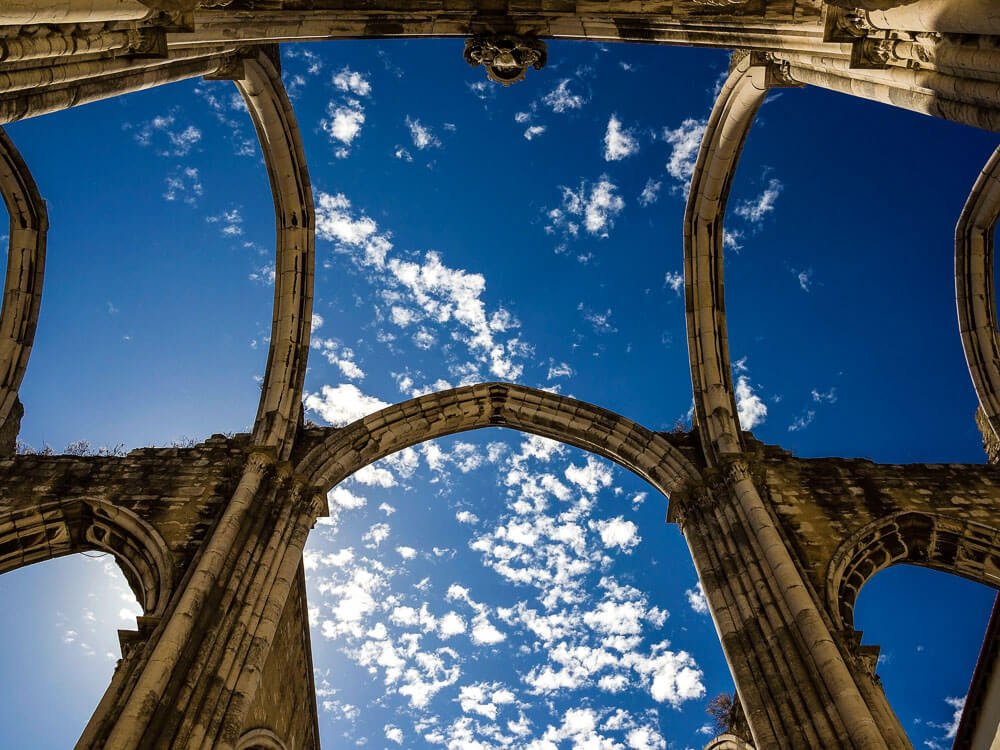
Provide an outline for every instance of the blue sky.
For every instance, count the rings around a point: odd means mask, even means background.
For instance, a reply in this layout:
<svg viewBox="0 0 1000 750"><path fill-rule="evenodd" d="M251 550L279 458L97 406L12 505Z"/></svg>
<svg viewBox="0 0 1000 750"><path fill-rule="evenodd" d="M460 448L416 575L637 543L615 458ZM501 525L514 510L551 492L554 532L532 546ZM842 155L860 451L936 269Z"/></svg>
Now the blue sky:
<svg viewBox="0 0 1000 750"><path fill-rule="evenodd" d="M698 139L729 57L721 51L550 42L548 66L505 90L461 61L461 40L319 43L283 48L284 71L304 140L319 218L313 351L305 388L308 419L339 425L382 404L467 382L504 378L588 400L658 430L687 422L691 401L683 316L681 216ZM666 501L626 471L580 451L493 429L412 448L345 482L331 494L332 517L316 527L306 553L321 729L325 747L519 747L699 748L707 741L705 702L733 687L680 533L663 522ZM966 194L997 140L994 135L820 90L787 88L770 95L748 140L727 216L726 302L741 417L759 438L806 456L861 456L880 461L982 462L973 414L976 402L958 338L952 275L954 226ZM41 321L21 397L27 407L20 439L37 449L87 438L94 447L161 445L250 427L270 330L274 227L268 183L248 118L231 83L190 81L9 126L49 205L51 226ZM74 742L107 683L117 655L116 628L133 626L138 608L111 560L77 556L0 577L0 637L18 645L0 665L7 700L0 702L0 746L64 747ZM882 649L884 686L916 747L947 747L956 704L965 694L994 595L984 587L915 568L884 571L861 593L856 625Z"/></svg>

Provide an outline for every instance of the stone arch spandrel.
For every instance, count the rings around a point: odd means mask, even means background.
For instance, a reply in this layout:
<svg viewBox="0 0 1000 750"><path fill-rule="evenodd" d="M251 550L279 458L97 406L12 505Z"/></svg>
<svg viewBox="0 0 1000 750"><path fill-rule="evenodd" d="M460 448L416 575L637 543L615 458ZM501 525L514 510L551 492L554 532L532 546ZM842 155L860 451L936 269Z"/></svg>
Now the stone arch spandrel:
<svg viewBox="0 0 1000 750"><path fill-rule="evenodd" d="M984 437L992 462L1000 458L1000 333L998 329L994 283L994 240L996 223L1000 215L1000 148L997 148L986 163L969 196L956 227L955 246L955 275L957 308L960 334L971 377L979 399Z"/></svg>
<svg viewBox="0 0 1000 750"><path fill-rule="evenodd" d="M276 225L275 293L270 344L261 396L253 432L254 444L275 449L280 460L289 457L301 417L301 398L308 356L313 296L315 227L314 205L304 151L293 111L278 70L265 53L244 61L244 77L235 83L245 100L256 130L264 157L274 202Z"/></svg>
<svg viewBox="0 0 1000 750"><path fill-rule="evenodd" d="M725 212L731 185L747 135L770 87L790 84L781 77L779 68L758 54L735 52L731 69L710 115L692 176L683 224L686 323L694 402L694 421L698 428L704 453L710 462L719 463L724 456L741 454L744 449L733 386L725 308L723 272L723 241Z"/></svg>
<svg viewBox="0 0 1000 750"><path fill-rule="evenodd" d="M913 511L903 511L869 524L843 543L830 562L827 588L828 606L840 626L845 629L854 629L854 608L859 594L864 585L879 572L893 565L912 564L960 576L1000 589L1000 529L957 516Z"/></svg>
<svg viewBox="0 0 1000 750"><path fill-rule="evenodd" d="M312 485L327 490L361 468L379 459L420 442L460 432L489 427L504 427L553 439L599 454L634 472L665 494L685 491L701 482L700 473L680 450L663 437L617 414L578 400L510 383L484 383L430 394L389 407L338 430L330 430L320 444L312 448L297 464L296 471Z"/></svg>
<svg viewBox="0 0 1000 750"><path fill-rule="evenodd" d="M50 502L28 508L19 508L0 514L0 575L30 564L85 551L99 551L113 554L147 617L157 617L163 614L174 588L173 559L164 540L154 527L130 511L100 499L89 498Z"/></svg>
<svg viewBox="0 0 1000 750"><path fill-rule="evenodd" d="M2 311L0 315L0 431L6 433L5 424L12 413L28 362L38 320L42 292L48 222L46 207L26 164L7 134L0 128L0 188L10 219L7 265Z"/></svg>
<svg viewBox="0 0 1000 750"><path fill-rule="evenodd" d="M835 629L852 629L854 601L860 588L877 572L893 564L912 563L960 575L1000 588L1000 467L990 465L878 464L862 459L804 459L792 457L778 448L764 446L760 469L764 476L763 489L793 556L827 610Z"/></svg>

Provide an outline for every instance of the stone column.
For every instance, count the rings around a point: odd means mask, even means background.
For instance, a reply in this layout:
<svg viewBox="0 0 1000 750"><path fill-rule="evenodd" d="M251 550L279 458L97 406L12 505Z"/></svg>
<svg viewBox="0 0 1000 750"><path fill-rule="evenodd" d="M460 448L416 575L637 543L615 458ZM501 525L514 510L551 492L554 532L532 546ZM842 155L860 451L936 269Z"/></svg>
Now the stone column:
<svg viewBox="0 0 1000 750"><path fill-rule="evenodd" d="M819 599L803 578L770 513L759 495L746 457L733 457L706 487L687 498L671 498L672 519L680 521L696 567L757 748L797 750L803 748L904 750L912 747L891 711L877 696L853 660L833 638Z"/></svg>

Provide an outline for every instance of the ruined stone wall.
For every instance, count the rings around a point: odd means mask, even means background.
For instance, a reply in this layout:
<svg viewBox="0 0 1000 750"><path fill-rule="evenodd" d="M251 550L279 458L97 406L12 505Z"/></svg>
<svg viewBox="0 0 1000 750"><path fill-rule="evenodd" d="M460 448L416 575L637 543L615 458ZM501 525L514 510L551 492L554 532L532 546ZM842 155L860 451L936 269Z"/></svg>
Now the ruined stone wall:
<svg viewBox="0 0 1000 750"><path fill-rule="evenodd" d="M78 512L73 507L80 501L96 500L130 511L151 525L165 541L178 573L182 572L204 539L222 506L231 496L245 459L242 439L230 440L217 436L193 448L146 448L134 450L124 457L67 456L61 455L19 455L0 460L0 518L10 520L12 526L0 539L0 570L19 567L16 560L24 551L24 540L9 532L25 528L40 514L48 521L59 516L72 522ZM68 540L72 548L61 549L56 545L50 545L51 557L75 551L85 540Z"/></svg>
<svg viewBox="0 0 1000 750"><path fill-rule="evenodd" d="M853 625L853 605L860 589L876 572L898 562L921 565L956 574L996 587L1000 580L1000 467L989 465L919 464L898 465L878 464L862 459L799 459L776 447L764 447L760 467L764 474L764 489L788 542L813 589L845 627Z"/></svg>

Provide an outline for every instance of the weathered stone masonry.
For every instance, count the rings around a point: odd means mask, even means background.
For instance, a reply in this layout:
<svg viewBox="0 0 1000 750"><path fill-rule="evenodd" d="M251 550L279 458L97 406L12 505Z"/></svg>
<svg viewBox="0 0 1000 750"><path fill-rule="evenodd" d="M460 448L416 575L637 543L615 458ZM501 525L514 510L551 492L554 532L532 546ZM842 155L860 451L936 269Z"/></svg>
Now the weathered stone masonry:
<svg viewBox="0 0 1000 750"><path fill-rule="evenodd" d="M728 193L756 112L771 87L814 85L1000 132L1000 10L995 0L637 0L488 2L461 0L0 0L0 123L18 120L198 75L234 81L245 100L261 144L275 207L277 268L271 337L262 392L252 435L212 439L192 449L142 449L125 457L11 456L22 409L17 398L40 310L47 221L44 202L14 144L0 132L0 187L11 218L7 276L0 322L0 456L0 531L0 573L76 551L101 550L115 554L144 610L136 631L121 632L123 657L77 748L293 749L319 747L301 548L332 487L362 467L406 446L456 432L500 426L560 440L615 460L670 498L668 519L683 529L736 685L743 723L709 743L711 750L902 749L911 747L875 676L877 645L862 645L852 612L860 589L880 569L903 562L932 567L997 587L1000 572L1000 470L992 466L887 466L849 459L798 459L741 431L735 402L726 321L722 240ZM546 61L545 37L734 48L730 74L712 111L696 164L683 225L686 317L695 413L693 434L660 434L594 405L513 384L487 383L436 393L389 407L339 430L303 428L301 399L309 349L314 261L314 209L306 160L292 108L281 81L277 43L307 39L466 36L466 60L507 84ZM981 406L978 417L992 462L1000 456L1000 344L992 279L994 232L1000 209L1000 148L975 183L955 234L958 328ZM1000 651L993 642L983 652L956 748L987 748L1000 734Z"/></svg>

